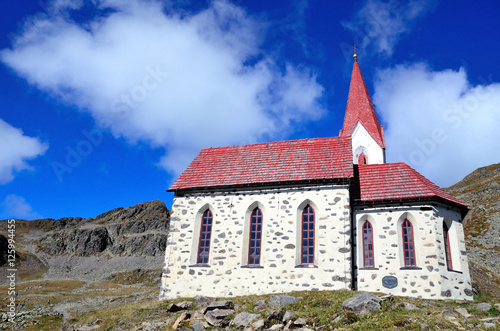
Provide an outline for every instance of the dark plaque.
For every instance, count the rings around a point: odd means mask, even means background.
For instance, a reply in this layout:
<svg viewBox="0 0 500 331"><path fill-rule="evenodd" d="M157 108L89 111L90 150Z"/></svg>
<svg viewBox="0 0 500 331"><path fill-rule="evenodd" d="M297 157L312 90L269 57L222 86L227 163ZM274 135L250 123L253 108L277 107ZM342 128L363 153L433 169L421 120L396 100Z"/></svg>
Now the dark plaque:
<svg viewBox="0 0 500 331"><path fill-rule="evenodd" d="M397 287L398 283L398 281L396 277L392 276L386 276L382 278L382 285L386 288L391 289Z"/></svg>

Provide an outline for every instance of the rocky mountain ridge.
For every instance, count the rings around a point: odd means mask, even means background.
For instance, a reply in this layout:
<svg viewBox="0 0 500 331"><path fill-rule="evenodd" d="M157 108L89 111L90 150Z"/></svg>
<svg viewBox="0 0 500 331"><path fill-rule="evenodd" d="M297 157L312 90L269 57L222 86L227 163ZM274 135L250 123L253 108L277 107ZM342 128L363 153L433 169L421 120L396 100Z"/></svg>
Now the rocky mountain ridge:
<svg viewBox="0 0 500 331"><path fill-rule="evenodd" d="M162 201L150 201L126 208L117 208L93 218L82 219L82 218L43 219L32 221L16 220L17 262L21 280L39 278L49 279L68 278L79 280L93 280L104 279L115 273L128 271L139 268L160 269L163 261L170 219L170 212ZM6 246L7 222L0 222L0 250L3 257L0 262L0 282L6 279L1 274L6 272L5 258ZM99 270L95 273L89 272L89 270Z"/></svg>

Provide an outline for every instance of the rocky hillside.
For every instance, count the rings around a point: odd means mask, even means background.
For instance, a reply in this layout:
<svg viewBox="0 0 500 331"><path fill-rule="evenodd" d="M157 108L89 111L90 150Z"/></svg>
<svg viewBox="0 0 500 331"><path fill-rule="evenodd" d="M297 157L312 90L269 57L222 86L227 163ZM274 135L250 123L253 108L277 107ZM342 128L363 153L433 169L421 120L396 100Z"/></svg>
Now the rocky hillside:
<svg viewBox="0 0 500 331"><path fill-rule="evenodd" d="M468 256L471 263L471 268L474 280L478 283L483 279L492 283L490 285L484 284L482 285L492 287L488 291L495 291L496 296L500 297L500 186L500 163L480 168L468 175L461 181L445 190L467 204L471 210L464 220L464 227ZM486 270L490 270L493 274L485 278Z"/></svg>
<svg viewBox="0 0 500 331"><path fill-rule="evenodd" d="M117 208L93 218L84 219L80 218L44 219L30 221L16 220L17 267L20 273L21 281L36 279L70 279L88 281L98 281L106 279L112 275L138 269L157 269L162 267L170 218L170 212L162 201L150 201L126 208ZM0 284L5 281L7 241L7 221L0 221Z"/></svg>

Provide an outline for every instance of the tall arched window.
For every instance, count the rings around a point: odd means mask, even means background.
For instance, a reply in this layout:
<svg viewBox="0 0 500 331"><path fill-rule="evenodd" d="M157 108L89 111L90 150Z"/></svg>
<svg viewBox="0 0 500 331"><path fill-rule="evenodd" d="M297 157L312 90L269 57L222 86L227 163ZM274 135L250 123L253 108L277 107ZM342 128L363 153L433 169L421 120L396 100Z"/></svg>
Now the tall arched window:
<svg viewBox="0 0 500 331"><path fill-rule="evenodd" d="M252 212L251 217L249 245L248 264L250 266L260 266L261 249L262 229L262 223L263 217L262 212L259 208L255 208Z"/></svg>
<svg viewBox="0 0 500 331"><path fill-rule="evenodd" d="M447 225L444 221L443 223L443 230L444 240L445 254L448 270L453 270L452 260L451 255L450 245L449 234L448 232L449 230Z"/></svg>
<svg viewBox="0 0 500 331"><path fill-rule="evenodd" d="M411 223L408 219L405 219L402 225L403 248L404 254L404 261L405 267L415 267L416 263L414 245L414 238L413 227Z"/></svg>
<svg viewBox="0 0 500 331"><path fill-rule="evenodd" d="M213 218L212 213L208 208L204 213L202 217L200 236L198 248L197 264L208 264L209 258L210 244L212 228L212 224Z"/></svg>
<svg viewBox="0 0 500 331"><path fill-rule="evenodd" d="M366 156L362 153L361 153L358 158L358 165L363 165L367 164L367 160Z"/></svg>
<svg viewBox="0 0 500 331"><path fill-rule="evenodd" d="M362 227L363 235L363 266L366 268L373 268L374 266L374 258L373 235L373 231L371 223L369 221L365 221Z"/></svg>
<svg viewBox="0 0 500 331"><path fill-rule="evenodd" d="M310 265L314 264L314 240L315 217L313 208L308 204L304 209L302 215L302 241L301 264L304 265Z"/></svg>

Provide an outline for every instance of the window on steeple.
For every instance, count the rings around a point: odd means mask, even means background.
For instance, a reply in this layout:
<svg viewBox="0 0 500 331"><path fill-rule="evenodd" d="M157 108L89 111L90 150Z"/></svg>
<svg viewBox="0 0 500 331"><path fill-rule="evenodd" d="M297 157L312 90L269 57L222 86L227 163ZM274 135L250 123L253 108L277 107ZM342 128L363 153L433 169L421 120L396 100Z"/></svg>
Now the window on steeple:
<svg viewBox="0 0 500 331"><path fill-rule="evenodd" d="M367 164L367 160L366 156L362 153L361 153L358 158L358 165L362 165Z"/></svg>

